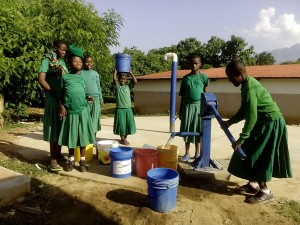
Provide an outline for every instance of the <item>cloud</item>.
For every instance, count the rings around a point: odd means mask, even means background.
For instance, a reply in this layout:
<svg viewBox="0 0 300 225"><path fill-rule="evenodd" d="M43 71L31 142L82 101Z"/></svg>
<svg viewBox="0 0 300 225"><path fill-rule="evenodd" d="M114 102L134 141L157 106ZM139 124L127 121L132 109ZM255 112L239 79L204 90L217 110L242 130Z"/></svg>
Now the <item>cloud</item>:
<svg viewBox="0 0 300 225"><path fill-rule="evenodd" d="M296 22L294 14L286 14L280 15L276 18L276 8L271 7L267 9L262 9L259 14L259 20L256 24L254 28L241 30L242 34L248 42L253 44L256 50L260 49L263 51L276 49L285 47L289 47L296 43L300 43L300 24Z"/></svg>

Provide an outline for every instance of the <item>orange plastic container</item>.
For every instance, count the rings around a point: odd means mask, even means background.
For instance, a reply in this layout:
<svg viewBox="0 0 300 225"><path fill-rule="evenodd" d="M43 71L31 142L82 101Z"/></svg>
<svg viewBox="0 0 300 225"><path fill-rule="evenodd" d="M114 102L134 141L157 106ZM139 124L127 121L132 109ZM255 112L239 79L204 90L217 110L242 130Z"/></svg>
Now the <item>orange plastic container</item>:
<svg viewBox="0 0 300 225"><path fill-rule="evenodd" d="M157 147L158 155L158 167L171 168L169 169L177 170L178 164L178 156L179 152L178 150L178 146L174 145L162 145Z"/></svg>
<svg viewBox="0 0 300 225"><path fill-rule="evenodd" d="M157 167L158 161L158 151L153 149L141 149L137 148L136 150L135 148L134 154L135 158L136 176L142 178L146 178L147 174L148 171L152 169Z"/></svg>

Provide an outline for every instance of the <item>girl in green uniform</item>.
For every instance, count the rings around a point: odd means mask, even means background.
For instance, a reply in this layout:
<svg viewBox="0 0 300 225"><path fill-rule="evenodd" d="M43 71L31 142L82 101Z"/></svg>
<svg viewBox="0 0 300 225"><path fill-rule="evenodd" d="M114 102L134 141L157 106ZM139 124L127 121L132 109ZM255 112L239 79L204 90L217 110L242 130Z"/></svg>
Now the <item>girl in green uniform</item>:
<svg viewBox="0 0 300 225"><path fill-rule="evenodd" d="M245 65L238 61L231 61L226 68L226 74L230 82L237 87L241 85L241 106L237 113L224 123L227 127L242 120L245 120L244 126L240 134L238 139L232 146L234 150L241 147L247 156L247 160L242 161L236 151L234 152L229 165L228 170L231 174L249 181L247 184L237 187L236 190L242 193L253 193L255 195L245 201L252 204L257 203L263 203L273 199L273 193L268 188L266 182L271 181L272 177L283 178L288 178L292 177L287 138L287 130L285 121L276 103L273 101L271 96L265 88L254 78L247 75Z"/></svg>
<svg viewBox="0 0 300 225"><path fill-rule="evenodd" d="M68 70L64 60L66 53L67 49L67 45L63 40L58 40L54 42L54 52L50 52L44 55L42 61L39 71L38 76L38 81L41 86L45 92L45 105L44 114L43 133L43 137L44 141L50 142L50 164L48 167L49 171L53 172L61 170L61 168L58 164L56 160L62 158L61 153L61 147L58 143L58 139L60 130L60 123L58 115L60 106L58 99L60 84L60 80L62 75L66 74Z"/></svg>
<svg viewBox="0 0 300 225"><path fill-rule="evenodd" d="M92 126L90 114L88 106L88 102L86 98L85 87L85 80L84 76L79 73L82 68L82 61L83 53L81 49L75 46L69 46L69 51L70 55L68 59L68 64L70 69L70 73L63 76L61 81L62 92L61 97L61 101L67 111L60 110L60 116L62 120L62 125L60 134L58 142L59 144L67 146L69 150L69 161L66 167L66 171L72 171L75 165L74 158L74 150L78 145L80 148L80 152L81 156L79 164L80 164L80 172L86 172L85 155L86 146L94 142L94 131Z"/></svg>
<svg viewBox="0 0 300 225"><path fill-rule="evenodd" d="M86 94L88 96L92 98L93 98L92 104L88 104L92 120L93 128L95 135L95 143L93 144L96 144L96 133L101 130L101 125L100 121L101 115L101 108L103 108L104 101L103 100L101 88L100 83L99 75L93 68L94 63L93 58L89 55L85 55L84 60L85 70L82 70L81 73L85 78Z"/></svg>
<svg viewBox="0 0 300 225"><path fill-rule="evenodd" d="M180 129L181 132L200 132L200 121L201 123L200 113L201 93L208 91L208 85L209 83L208 76L200 72L201 61L201 57L198 55L192 55L189 59L190 66L191 68L191 72L183 77L180 88L179 94L181 97L180 109L179 114L179 119L181 120ZM190 158L190 142L195 143L195 158L198 158L200 155L200 136L184 136L185 148L185 154L182 158L183 161L188 161Z"/></svg>
<svg viewBox="0 0 300 225"><path fill-rule="evenodd" d="M130 89L128 84L127 83L127 78L128 74L126 73L118 73L115 69L114 74L114 81L116 88L116 105L114 121L114 126L113 130L114 134L120 135L121 141L120 139L120 144L127 145L129 145L129 142L127 140L127 135L131 135L135 133L136 133L136 127L134 118L133 113L131 107L131 102ZM132 85L136 84L137 80L135 76L134 76L132 72L130 72L131 79L130 80Z"/></svg>

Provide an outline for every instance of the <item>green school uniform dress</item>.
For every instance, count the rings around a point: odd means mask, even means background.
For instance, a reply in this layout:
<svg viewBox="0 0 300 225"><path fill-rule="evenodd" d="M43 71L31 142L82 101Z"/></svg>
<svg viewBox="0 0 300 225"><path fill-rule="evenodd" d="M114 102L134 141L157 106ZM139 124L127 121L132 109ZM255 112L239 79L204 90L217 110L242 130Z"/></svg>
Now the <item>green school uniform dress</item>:
<svg viewBox="0 0 300 225"><path fill-rule="evenodd" d="M44 114L43 133L43 137L44 141L53 142L57 142L59 135L61 122L60 122L58 114L59 112L59 104L58 97L60 90L60 79L63 73L67 73L67 67L63 59L57 59L55 53L49 53L44 55L38 72L42 72L46 73L46 80L50 87L52 91L51 92L45 92L45 103Z"/></svg>
<svg viewBox="0 0 300 225"><path fill-rule="evenodd" d="M121 135L119 136L131 135L135 133L136 133L136 127L133 113L131 107L130 89L128 85L123 85L117 84L116 87L116 106L114 120L114 126L113 130L114 134Z"/></svg>
<svg viewBox="0 0 300 225"><path fill-rule="evenodd" d="M59 137L58 144L68 146L68 148L74 148L78 146L84 147L94 142L95 137L94 132L92 125L91 118L85 93L85 79L82 75L78 74L67 74L62 77L62 83L61 81L62 89L62 96L63 100L67 113L62 122L61 131Z"/></svg>
<svg viewBox="0 0 300 225"><path fill-rule="evenodd" d="M237 113L229 120L230 124L236 123L242 120L246 121L237 141L242 144L241 147L247 156L247 160L241 160L237 152L234 152L229 165L228 170L230 173L238 177L252 181L263 182L271 181L272 177L281 178L287 178L292 177L287 137L287 130L285 121L278 107L267 90L253 77L247 76L247 77L241 88L241 106Z"/></svg>
<svg viewBox="0 0 300 225"><path fill-rule="evenodd" d="M192 74L185 75L182 80L180 88L179 93L182 99L181 101L182 107L182 117L180 127L180 132L200 132L200 126L201 122L200 113L201 93L203 93L208 86L209 82L208 76L204 73L200 73L196 75ZM183 137L184 142L199 143L200 141L200 137L190 136L186 136L188 137Z"/></svg>
<svg viewBox="0 0 300 225"><path fill-rule="evenodd" d="M101 130L101 125L100 121L101 115L101 108L100 103L103 102L102 92L100 84L99 74L94 70L82 70L80 73L85 77L86 95L87 96L92 96L94 100L92 104L88 104L92 121L93 128L94 132Z"/></svg>

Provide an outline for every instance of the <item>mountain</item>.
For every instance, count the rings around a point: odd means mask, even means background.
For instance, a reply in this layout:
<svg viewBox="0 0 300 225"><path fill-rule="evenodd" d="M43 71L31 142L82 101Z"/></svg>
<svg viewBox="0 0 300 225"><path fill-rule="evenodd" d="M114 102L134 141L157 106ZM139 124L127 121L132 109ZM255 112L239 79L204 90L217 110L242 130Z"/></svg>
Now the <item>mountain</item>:
<svg viewBox="0 0 300 225"><path fill-rule="evenodd" d="M300 57L300 43L298 43L288 48L284 48L278 49L271 51L270 52L274 57L276 61L276 64L279 64L283 62L292 61L297 61Z"/></svg>

